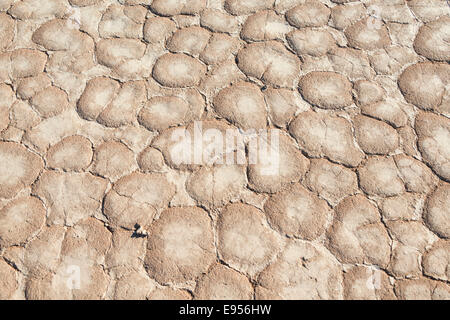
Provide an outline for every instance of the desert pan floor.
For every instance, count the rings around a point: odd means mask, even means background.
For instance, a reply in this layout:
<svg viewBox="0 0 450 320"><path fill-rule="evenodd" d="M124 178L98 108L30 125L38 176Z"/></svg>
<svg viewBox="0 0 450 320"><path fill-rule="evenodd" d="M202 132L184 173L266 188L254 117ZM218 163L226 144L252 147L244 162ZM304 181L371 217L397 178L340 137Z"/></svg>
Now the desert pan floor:
<svg viewBox="0 0 450 320"><path fill-rule="evenodd" d="M450 4L440 0L0 0L0 299L427 299L450 299Z"/></svg>

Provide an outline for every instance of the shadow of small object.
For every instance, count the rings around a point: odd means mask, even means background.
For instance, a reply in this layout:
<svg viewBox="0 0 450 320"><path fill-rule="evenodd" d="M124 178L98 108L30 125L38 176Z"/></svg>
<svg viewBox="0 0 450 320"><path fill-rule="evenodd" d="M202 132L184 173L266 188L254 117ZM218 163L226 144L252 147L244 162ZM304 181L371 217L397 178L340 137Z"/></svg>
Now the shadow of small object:
<svg viewBox="0 0 450 320"><path fill-rule="evenodd" d="M131 238L144 238L148 236L148 232L138 224L135 224L134 228L136 228L131 236Z"/></svg>

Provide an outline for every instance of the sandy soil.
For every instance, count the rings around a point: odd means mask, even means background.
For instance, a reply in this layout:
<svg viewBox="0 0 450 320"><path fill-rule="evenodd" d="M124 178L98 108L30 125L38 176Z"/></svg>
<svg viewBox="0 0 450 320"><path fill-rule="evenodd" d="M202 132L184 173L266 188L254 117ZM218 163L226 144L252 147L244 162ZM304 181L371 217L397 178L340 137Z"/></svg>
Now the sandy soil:
<svg viewBox="0 0 450 320"><path fill-rule="evenodd" d="M0 0L0 299L450 299L450 7L443 0L47 0ZM254 154L262 144L275 152Z"/></svg>

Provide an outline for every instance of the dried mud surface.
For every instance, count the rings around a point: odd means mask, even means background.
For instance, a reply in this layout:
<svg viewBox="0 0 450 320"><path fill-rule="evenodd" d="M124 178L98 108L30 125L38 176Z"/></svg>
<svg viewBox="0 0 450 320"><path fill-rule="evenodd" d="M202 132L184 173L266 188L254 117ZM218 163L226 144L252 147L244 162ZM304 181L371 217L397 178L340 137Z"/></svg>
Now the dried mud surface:
<svg viewBox="0 0 450 320"><path fill-rule="evenodd" d="M450 299L450 7L443 0L63 0L0 0L0 299ZM204 162L185 165L172 156L170 135L179 127L194 133L196 120L219 133L229 129L265 129L279 134L279 174L266 175L262 165L250 163L247 153L243 163L223 164Z"/></svg>

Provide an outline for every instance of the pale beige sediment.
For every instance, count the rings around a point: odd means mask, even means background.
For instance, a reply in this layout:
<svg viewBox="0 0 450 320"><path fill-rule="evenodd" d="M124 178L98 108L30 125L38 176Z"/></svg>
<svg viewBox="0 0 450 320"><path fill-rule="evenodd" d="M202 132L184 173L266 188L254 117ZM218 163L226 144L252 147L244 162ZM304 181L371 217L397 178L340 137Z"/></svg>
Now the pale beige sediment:
<svg viewBox="0 0 450 320"><path fill-rule="evenodd" d="M92 144L86 137L76 135L65 138L58 143L51 147L49 149L46 157L48 166L52 168L58 168L68 170L79 171L84 170L91 164L93 153L92 148Z"/></svg>
<svg viewBox="0 0 450 320"><path fill-rule="evenodd" d="M237 58L238 62L238 66L243 73L250 77L254 77L269 85L276 87L285 87L292 88L297 80L300 69L300 60L283 46L279 42L273 41L266 41L268 42L254 43L248 45L239 51Z"/></svg>
<svg viewBox="0 0 450 320"><path fill-rule="evenodd" d="M265 204L264 209L272 225L276 227L281 232L289 236L295 236L307 240L313 240L319 237L325 231L326 225L330 211L325 201L320 199L316 196L308 191L300 185L294 185L288 189L272 196Z"/></svg>
<svg viewBox="0 0 450 320"><path fill-rule="evenodd" d="M305 299L309 300L326 299L343 299L342 272L336 259L321 245L314 244L309 242L291 240L279 256L276 261L263 271L258 280L258 285L256 289L256 299L277 299L288 300Z"/></svg>
<svg viewBox="0 0 450 320"><path fill-rule="evenodd" d="M1 209L0 218L1 225L0 230L0 247L8 247L12 245L21 245L25 243L38 233L39 230L43 227L46 211L41 201L34 197L29 197L25 198L20 198L11 202L6 206Z"/></svg>
<svg viewBox="0 0 450 320"><path fill-rule="evenodd" d="M206 272L209 267L216 259L211 221L206 211L198 208L172 208L163 212L159 220L150 227L149 232L150 236L147 245L147 254L145 258L146 268L149 275L161 283L178 283L191 280L196 280L202 273Z"/></svg>
<svg viewBox="0 0 450 320"><path fill-rule="evenodd" d="M266 139L264 136L256 143L260 149L257 161L255 164L250 163L248 167L248 176L250 188L258 192L274 193L280 191L291 183L298 181L304 176L308 169L309 165L309 161L298 149L295 145L293 139L284 133L275 129L269 131L265 143L262 139ZM250 144L248 148L252 148Z"/></svg>
<svg viewBox="0 0 450 320"><path fill-rule="evenodd" d="M344 298L350 300L394 300L395 296L392 285L390 284L388 275L379 269L363 266L355 266L344 273Z"/></svg>
<svg viewBox="0 0 450 320"><path fill-rule="evenodd" d="M358 183L356 174L351 170L342 166L333 163L324 159L316 159L311 161L311 165L309 170L306 175L305 183L308 188L317 193L331 204L334 206L339 203L342 199L357 192L358 190Z"/></svg>
<svg viewBox="0 0 450 320"><path fill-rule="evenodd" d="M349 106L352 102L351 89L351 83L344 77L338 73L324 72L312 72L301 78L299 85L300 91L305 99L313 105L327 109L335 109Z"/></svg>
<svg viewBox="0 0 450 320"><path fill-rule="evenodd" d="M346 119L322 113L310 112L301 112L291 124L289 128L290 133L294 136L300 146L306 153L312 157L326 157L336 162L351 166L358 166L363 159L364 155L356 146L353 140L351 125Z"/></svg>
<svg viewBox="0 0 450 320"><path fill-rule="evenodd" d="M119 300L296 299L421 299L450 300L450 202L450 127L449 8L445 0L137 0L0 0L0 299L115 299ZM202 154L198 155L193 139L201 127ZM68 285L79 270L79 289ZM229 131L236 142L222 141Z"/></svg>
<svg viewBox="0 0 450 320"><path fill-rule="evenodd" d="M279 238L266 222L264 214L256 208L249 205L237 204L231 204L224 208L220 215L218 223L218 248L219 254L226 263L236 269L253 277L264 269L267 265L275 256L281 245Z"/></svg>
<svg viewBox="0 0 450 320"><path fill-rule="evenodd" d="M223 300L248 300L252 298L253 294L253 287L249 280L243 275L235 271L220 264L212 266L212 269L199 280L194 293L196 299L200 300L204 299Z"/></svg>
<svg viewBox="0 0 450 320"><path fill-rule="evenodd" d="M3 260L0 260L0 271L1 279L2 290L0 294L0 298L5 300L8 299L12 298L12 297L18 286L18 282L16 278L17 277L16 273L13 268L9 265Z"/></svg>
<svg viewBox="0 0 450 320"><path fill-rule="evenodd" d="M109 191L104 200L103 211L111 224L121 226L133 230L136 224L143 226L149 225L158 211L166 207L173 196L175 191L173 184L169 183L164 175L160 174L143 174L138 172L134 172L127 176L123 177L113 184L113 188Z"/></svg>
<svg viewBox="0 0 450 320"><path fill-rule="evenodd" d="M115 141L106 141L95 149L93 156L93 162L91 168L92 172L99 175L110 179L114 181L134 171L137 167L135 157L132 151L123 143Z"/></svg>
<svg viewBox="0 0 450 320"><path fill-rule="evenodd" d="M22 189L31 185L39 175L43 167L43 161L40 157L26 149L26 148L19 144L10 142L0 142L0 157L2 164L0 174L0 197L5 198L12 198Z"/></svg>
<svg viewBox="0 0 450 320"><path fill-rule="evenodd" d="M450 179L450 150L448 142L450 138L450 119L430 113L424 113L417 116L415 127L418 137L418 147L422 155L425 162L443 179L448 182Z"/></svg>
<svg viewBox="0 0 450 320"><path fill-rule="evenodd" d="M336 215L332 225L327 232L328 236L328 241L327 246L336 256L342 263L361 263L378 265L383 268L389 264L391 247L389 235L382 222L376 207L372 204L364 196L358 195L345 198L335 209Z"/></svg>
<svg viewBox="0 0 450 320"><path fill-rule="evenodd" d="M399 145L399 138L396 130L384 122L375 120L364 116L358 116L353 119L354 124L356 140L363 151L368 154L388 154L396 150Z"/></svg>
<svg viewBox="0 0 450 320"><path fill-rule="evenodd" d="M33 192L37 194L44 202L49 209L48 216L48 223L60 225L72 225L83 219L93 216L101 210L102 201L107 185L107 181L101 177L94 176L89 173L69 173L50 171L46 171L41 175L39 179L33 187Z"/></svg>
<svg viewBox="0 0 450 320"><path fill-rule="evenodd" d="M235 124L245 130L250 129L261 129L266 127L266 114L264 99L262 94L257 86L241 82L222 90L214 99L214 106L217 113Z"/></svg>
<svg viewBox="0 0 450 320"><path fill-rule="evenodd" d="M330 17L330 10L327 6L317 1L312 2L308 2L299 5L291 9L286 13L286 17L289 23L298 28L311 27L319 27L327 24Z"/></svg>

